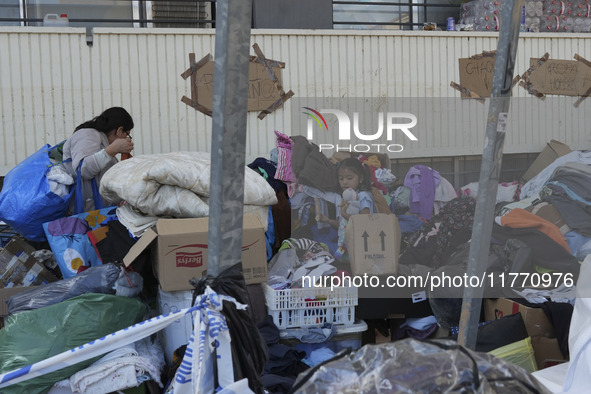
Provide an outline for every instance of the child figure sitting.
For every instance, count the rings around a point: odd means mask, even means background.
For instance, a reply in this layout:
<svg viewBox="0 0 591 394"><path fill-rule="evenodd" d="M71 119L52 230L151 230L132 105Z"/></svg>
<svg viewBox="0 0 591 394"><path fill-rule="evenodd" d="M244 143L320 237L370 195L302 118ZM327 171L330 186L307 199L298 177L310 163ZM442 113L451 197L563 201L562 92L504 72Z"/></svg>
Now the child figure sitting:
<svg viewBox="0 0 591 394"><path fill-rule="evenodd" d="M338 229L337 249L334 255L335 259L341 259L346 251L345 240L345 232L346 226L351 215L375 213L377 212L371 191L371 187L369 171L360 161L354 158L347 158L340 163L337 171L339 183L343 191L343 199L340 207L338 219L331 219L323 215L319 215L320 221L329 223L333 228ZM352 209L350 214L349 208Z"/></svg>

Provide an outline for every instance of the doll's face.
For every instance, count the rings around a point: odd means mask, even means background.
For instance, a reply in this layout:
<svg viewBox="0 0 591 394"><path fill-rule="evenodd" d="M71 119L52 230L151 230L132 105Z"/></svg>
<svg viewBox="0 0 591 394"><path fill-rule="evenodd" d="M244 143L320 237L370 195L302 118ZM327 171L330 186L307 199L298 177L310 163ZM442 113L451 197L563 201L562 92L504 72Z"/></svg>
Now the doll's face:
<svg viewBox="0 0 591 394"><path fill-rule="evenodd" d="M353 201L357 199L357 195L355 191L351 188L348 188L343 191L342 196L345 201L350 202L348 201Z"/></svg>

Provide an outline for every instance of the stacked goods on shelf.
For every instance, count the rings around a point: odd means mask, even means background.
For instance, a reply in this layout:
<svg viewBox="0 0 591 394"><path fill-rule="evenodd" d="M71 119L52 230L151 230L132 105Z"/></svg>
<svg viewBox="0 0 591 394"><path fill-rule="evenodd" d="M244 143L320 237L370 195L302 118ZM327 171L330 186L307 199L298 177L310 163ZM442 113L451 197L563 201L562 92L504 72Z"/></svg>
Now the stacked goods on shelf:
<svg viewBox="0 0 591 394"><path fill-rule="evenodd" d="M540 31L555 32L591 32L591 24L590 11L591 5L589 0L572 0L568 1L550 0L543 1L543 14L540 18Z"/></svg>
<svg viewBox="0 0 591 394"><path fill-rule="evenodd" d="M572 0L568 1L556 0L525 0L522 21L522 31L537 32L591 32L591 0ZM470 25L477 31L498 31L500 26L500 14L504 4L504 0L475 0L462 4L459 24Z"/></svg>
<svg viewBox="0 0 591 394"><path fill-rule="evenodd" d="M500 13L504 4L504 0L474 0L463 4L462 3L460 15L460 24L469 25L473 25L473 30L480 31L496 31L499 29L500 21Z"/></svg>

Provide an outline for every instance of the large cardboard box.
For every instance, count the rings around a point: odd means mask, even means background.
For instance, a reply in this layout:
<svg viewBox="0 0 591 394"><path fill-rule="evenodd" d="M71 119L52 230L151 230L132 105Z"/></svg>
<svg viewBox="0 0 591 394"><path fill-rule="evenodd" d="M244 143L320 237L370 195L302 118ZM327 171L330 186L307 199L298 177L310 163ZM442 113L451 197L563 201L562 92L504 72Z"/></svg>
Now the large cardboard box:
<svg viewBox="0 0 591 394"><path fill-rule="evenodd" d="M557 338L536 337L532 337L531 340L532 347L534 351L534 355L538 369L546 368L566 361L560 349Z"/></svg>
<svg viewBox="0 0 591 394"><path fill-rule="evenodd" d="M546 146L526 171L522 177L522 184L528 181L534 177L545 168L549 165L556 159L561 156L568 154L572 151L567 145L561 142L552 139Z"/></svg>
<svg viewBox="0 0 591 394"><path fill-rule="evenodd" d="M208 218L197 218L193 219L159 219L155 225L146 231L123 259L125 265L129 266L147 246L152 248L152 254L154 271L163 291L169 291L192 290L189 280L193 278L200 278L206 274L208 255ZM264 227L256 216L249 214L245 214L243 223L242 256L243 275L247 284L261 283L267 280L267 265Z"/></svg>
<svg viewBox="0 0 591 394"><path fill-rule="evenodd" d="M0 250L0 288L6 288L22 286L29 286L46 284L57 280L57 278L41 263L32 255L37 250L20 238L14 237L4 248Z"/></svg>
<svg viewBox="0 0 591 394"><path fill-rule="evenodd" d="M540 337L555 338L555 332L554 328L543 309L526 306L512 300L504 298L498 298L496 299L485 299L483 304L484 306L484 313L486 321L497 319L520 312L524 321L529 337Z"/></svg>
<svg viewBox="0 0 591 394"><path fill-rule="evenodd" d="M351 268L354 275L392 275L397 273L400 250L401 232L396 215L390 214L360 214L351 216L347 225L346 232L346 243L351 265Z"/></svg>

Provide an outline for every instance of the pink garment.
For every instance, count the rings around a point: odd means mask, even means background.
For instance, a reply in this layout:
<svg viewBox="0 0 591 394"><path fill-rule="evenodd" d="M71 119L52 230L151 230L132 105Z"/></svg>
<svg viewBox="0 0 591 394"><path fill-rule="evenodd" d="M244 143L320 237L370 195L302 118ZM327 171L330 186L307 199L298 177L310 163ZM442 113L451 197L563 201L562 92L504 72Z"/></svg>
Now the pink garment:
<svg viewBox="0 0 591 394"><path fill-rule="evenodd" d="M276 130L275 129L276 139L276 144L278 155L277 168L275 174L275 179L280 180L286 182L291 182L295 181L291 166L292 144L290 137Z"/></svg>

